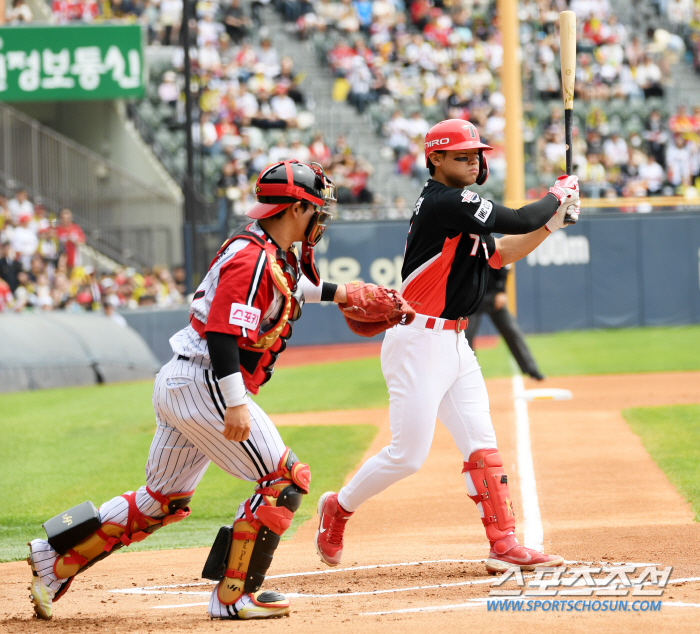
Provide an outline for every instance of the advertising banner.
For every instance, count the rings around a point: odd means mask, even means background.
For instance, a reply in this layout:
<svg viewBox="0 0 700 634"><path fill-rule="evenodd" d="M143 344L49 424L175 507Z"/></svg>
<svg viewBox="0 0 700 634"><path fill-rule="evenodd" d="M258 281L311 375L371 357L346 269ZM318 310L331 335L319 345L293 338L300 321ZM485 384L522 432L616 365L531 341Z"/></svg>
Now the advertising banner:
<svg viewBox="0 0 700 634"><path fill-rule="evenodd" d="M145 84L142 32L140 25L102 24L69 26L56 25L0 27L0 102L41 101L103 100L143 96Z"/></svg>

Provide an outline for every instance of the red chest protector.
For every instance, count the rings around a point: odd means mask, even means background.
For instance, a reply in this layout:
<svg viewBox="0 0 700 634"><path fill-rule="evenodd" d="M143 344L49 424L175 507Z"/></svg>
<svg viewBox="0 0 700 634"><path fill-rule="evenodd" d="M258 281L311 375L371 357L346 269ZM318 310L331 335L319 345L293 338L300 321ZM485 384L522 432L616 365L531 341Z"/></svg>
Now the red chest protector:
<svg viewBox="0 0 700 634"><path fill-rule="evenodd" d="M254 343L250 338L238 337L240 366L246 388L253 394L257 394L261 385L269 381L274 371L274 365L279 355L283 352L292 333L292 322L300 317L302 300L297 290L297 284L300 274L298 261L294 251L284 251L257 234L249 231L249 225L240 228L224 243L212 262L211 267L233 240L243 239L248 240L267 252L266 267L275 285L285 298L284 305L270 327Z"/></svg>

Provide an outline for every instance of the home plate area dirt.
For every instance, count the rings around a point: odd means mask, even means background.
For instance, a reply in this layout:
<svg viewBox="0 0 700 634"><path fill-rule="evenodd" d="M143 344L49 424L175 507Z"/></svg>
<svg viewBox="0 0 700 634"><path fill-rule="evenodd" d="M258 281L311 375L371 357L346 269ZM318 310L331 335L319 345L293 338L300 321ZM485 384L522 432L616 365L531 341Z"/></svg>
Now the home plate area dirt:
<svg viewBox="0 0 700 634"><path fill-rule="evenodd" d="M335 570L320 564L313 545L316 517L303 525L292 539L281 543L264 587L290 594L293 612L289 618L243 622L209 621L205 602L213 584L199 577L208 549L116 554L76 579L70 591L55 605L53 621L43 622L33 618L28 593L29 568L24 561L0 565L2 632L98 632L161 633L202 631L339 632L474 632L515 627L519 632L698 632L700 619L700 525L694 522L692 511L627 426L620 412L625 407L700 402L700 372L621 376L559 378L547 380L547 387L572 390L573 400L528 403L531 448L546 552L564 555L569 568L604 567L597 579L624 565L638 565L634 578L648 565L674 568L662 597L537 597L543 604L547 599L628 601L628 612L528 610L526 602L521 611L490 611L486 604L494 578L486 574L483 564L488 548L476 507L467 497L461 470L462 460L445 428L438 424L429 458L421 470L363 505L347 526L343 564ZM510 379L488 380L492 414L515 503L518 536L523 537L523 514L518 473L513 388ZM365 457L377 452L390 438L387 409L275 416L277 424L376 424L380 431ZM660 612L630 611L634 600L662 600ZM542 387L526 381L525 388ZM515 590L515 581L503 586Z"/></svg>

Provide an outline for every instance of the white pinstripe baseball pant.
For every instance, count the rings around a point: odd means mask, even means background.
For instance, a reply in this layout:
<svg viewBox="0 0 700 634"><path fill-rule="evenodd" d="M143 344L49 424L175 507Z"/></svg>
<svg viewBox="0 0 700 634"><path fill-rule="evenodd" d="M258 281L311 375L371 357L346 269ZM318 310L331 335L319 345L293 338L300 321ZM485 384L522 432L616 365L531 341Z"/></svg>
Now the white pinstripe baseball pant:
<svg viewBox="0 0 700 634"><path fill-rule="evenodd" d="M156 377L153 394L153 403L157 424L145 469L147 486L153 491L165 495L194 491L211 461L236 478L253 482L263 476L276 470L286 447L273 423L260 407L249 398L248 404L251 420L251 429L249 439L241 443L226 440L222 434L224 405L216 380L206 359L179 360L174 358L162 368ZM44 583L57 591L66 579L57 579L53 573L53 564L57 555L45 540L33 540L32 547L36 568ZM128 502L119 495L99 507L100 521L126 524L128 515ZM142 514L157 518L163 517L159 502L153 499L144 486L137 491L136 503ZM260 495L252 495L250 509L254 512L262 501ZM243 501L238 508L236 519L243 516ZM216 598L216 589L212 601Z"/></svg>

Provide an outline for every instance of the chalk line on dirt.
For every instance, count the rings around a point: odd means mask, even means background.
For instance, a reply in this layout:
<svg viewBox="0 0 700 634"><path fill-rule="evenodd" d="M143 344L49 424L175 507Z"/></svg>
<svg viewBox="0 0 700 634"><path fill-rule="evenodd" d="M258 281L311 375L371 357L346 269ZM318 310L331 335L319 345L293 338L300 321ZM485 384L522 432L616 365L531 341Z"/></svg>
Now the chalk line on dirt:
<svg viewBox="0 0 700 634"><path fill-rule="evenodd" d="M524 546L543 552L543 529L541 519L531 447L529 420L527 401L523 396L524 388L523 376L517 372L512 378L514 405L515 412L517 460L524 519Z"/></svg>

